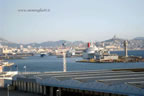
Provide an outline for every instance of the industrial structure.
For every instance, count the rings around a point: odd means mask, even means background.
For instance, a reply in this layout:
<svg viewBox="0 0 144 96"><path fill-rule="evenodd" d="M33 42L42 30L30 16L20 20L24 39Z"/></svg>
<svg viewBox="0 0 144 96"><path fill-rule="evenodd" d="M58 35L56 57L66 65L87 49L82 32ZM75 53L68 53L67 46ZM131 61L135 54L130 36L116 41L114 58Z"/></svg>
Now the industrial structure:
<svg viewBox="0 0 144 96"><path fill-rule="evenodd" d="M123 71L117 70L99 70L95 71L85 71L65 72L35 72L19 73L18 75L14 76L11 84L15 89L16 90L27 92L30 92L36 94L40 94L46 96L143 96L144 94L144 72L136 72L124 70Z"/></svg>
<svg viewBox="0 0 144 96"><path fill-rule="evenodd" d="M126 57L128 57L128 49L127 51L128 41L126 40L125 39L124 44L125 56Z"/></svg>
<svg viewBox="0 0 144 96"><path fill-rule="evenodd" d="M10 71L8 72L0 72L0 88L7 87L7 83L8 84L12 81L12 77L17 74L19 73L16 71Z"/></svg>

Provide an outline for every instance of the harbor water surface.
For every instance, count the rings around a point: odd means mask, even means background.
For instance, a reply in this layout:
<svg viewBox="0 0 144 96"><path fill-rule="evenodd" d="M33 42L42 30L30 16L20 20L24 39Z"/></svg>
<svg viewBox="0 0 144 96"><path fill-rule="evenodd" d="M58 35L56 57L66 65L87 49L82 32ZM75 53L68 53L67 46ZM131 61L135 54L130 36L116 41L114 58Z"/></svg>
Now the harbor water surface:
<svg viewBox="0 0 144 96"><path fill-rule="evenodd" d="M37 72L54 71L62 71L63 69L63 58L58 58L55 56L46 56L42 58L39 55L35 56L27 57L23 59L7 60L10 62L12 62L16 64L10 67L6 67L5 66L4 71L17 71L17 70L21 72L23 72L25 71L24 66L26 66L26 71L31 72ZM76 71L93 70L99 70L112 69L116 69L133 68L144 68L144 62L128 63L84 63L76 62L76 60L82 60L82 57L76 57L74 58L68 58L66 59L67 63L67 71ZM144 57L144 51L129 51L129 55L140 56ZM124 55L124 52L122 51L114 51L116 52L112 52L110 53L115 53L119 55Z"/></svg>

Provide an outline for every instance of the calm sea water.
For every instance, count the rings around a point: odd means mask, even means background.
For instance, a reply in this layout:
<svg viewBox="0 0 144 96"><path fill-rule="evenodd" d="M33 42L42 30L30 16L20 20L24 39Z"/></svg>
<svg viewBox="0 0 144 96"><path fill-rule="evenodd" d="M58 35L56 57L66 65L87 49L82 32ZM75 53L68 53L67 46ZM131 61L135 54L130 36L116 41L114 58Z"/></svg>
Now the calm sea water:
<svg viewBox="0 0 144 96"><path fill-rule="evenodd" d="M12 68L6 67L3 69L6 71L11 70L13 71L17 70L16 65L18 66L18 70L22 72L25 71L24 66L26 66L26 71L35 72L53 71L62 71L63 69L63 60L62 58L58 58L55 56L46 56L42 58L39 56L33 56L31 57L27 57L23 59L9 60L7 61L12 62L16 64L11 67ZM89 70L96 70L109 69L113 69L130 68L144 68L144 62L130 63L83 63L75 62L76 60L80 60L83 58L78 57L76 58L67 58L67 71L72 71ZM141 56L144 57L144 51L128 51L129 55ZM125 53L122 51L119 51L115 52L110 52L112 53L116 53L120 55L122 55Z"/></svg>

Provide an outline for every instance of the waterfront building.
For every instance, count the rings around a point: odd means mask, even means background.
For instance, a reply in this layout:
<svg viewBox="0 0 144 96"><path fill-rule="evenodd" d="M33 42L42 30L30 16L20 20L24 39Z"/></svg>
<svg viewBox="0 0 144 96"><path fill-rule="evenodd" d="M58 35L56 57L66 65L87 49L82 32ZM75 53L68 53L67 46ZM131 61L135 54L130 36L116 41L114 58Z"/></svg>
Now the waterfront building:
<svg viewBox="0 0 144 96"><path fill-rule="evenodd" d="M2 50L2 54L12 54L13 52L13 50L12 49L7 47L3 47Z"/></svg>
<svg viewBox="0 0 144 96"><path fill-rule="evenodd" d="M63 72L33 72L19 73L18 75L14 76L12 82L11 86L15 87L15 90L19 90L22 91L27 92L44 95L45 96L143 96L144 92L143 86L144 82L144 77L143 79L144 73L143 71L134 72L136 71L124 70L98 70L96 71L83 71Z"/></svg>
<svg viewBox="0 0 144 96"><path fill-rule="evenodd" d="M14 76L19 73L16 71L3 72L4 71L1 69L2 67L1 65L0 68L1 72L2 71L1 73L0 71L0 88L7 88L7 85L10 84L11 84L12 78Z"/></svg>
<svg viewBox="0 0 144 96"><path fill-rule="evenodd" d="M96 52L95 53L95 59L98 60L102 61L109 60L118 60L119 56L115 54L110 54L110 51L104 50L100 50Z"/></svg>

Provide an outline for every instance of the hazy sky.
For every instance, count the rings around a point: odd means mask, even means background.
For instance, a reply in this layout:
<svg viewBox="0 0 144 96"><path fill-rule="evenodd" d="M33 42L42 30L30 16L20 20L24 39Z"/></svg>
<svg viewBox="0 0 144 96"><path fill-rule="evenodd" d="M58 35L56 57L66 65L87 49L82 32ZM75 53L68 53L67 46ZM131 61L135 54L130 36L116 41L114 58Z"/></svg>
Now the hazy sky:
<svg viewBox="0 0 144 96"><path fill-rule="evenodd" d="M108 39L116 35L121 38L126 38L131 39L135 37L140 37L144 36L144 0L0 0L0 37L4 38L10 41L21 43L38 42L48 41L65 40L76 41L74 40L91 41L100 41ZM43 12L21 12L17 10L23 9L27 10L32 9L50 9L50 12L47 11Z"/></svg>

